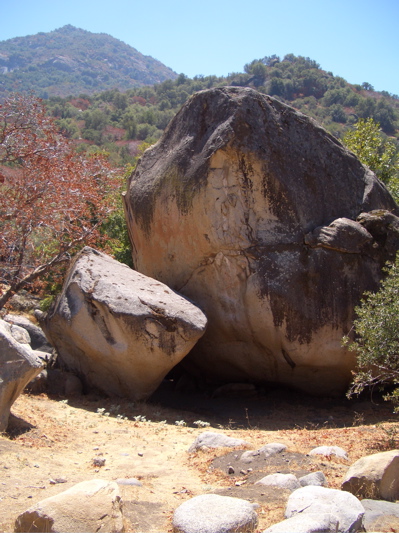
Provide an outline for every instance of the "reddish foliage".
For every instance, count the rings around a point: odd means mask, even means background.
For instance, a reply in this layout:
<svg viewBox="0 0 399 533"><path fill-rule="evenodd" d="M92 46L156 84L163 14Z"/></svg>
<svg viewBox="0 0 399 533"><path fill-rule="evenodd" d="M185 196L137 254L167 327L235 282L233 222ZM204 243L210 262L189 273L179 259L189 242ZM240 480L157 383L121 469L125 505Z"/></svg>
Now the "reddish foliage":
<svg viewBox="0 0 399 533"><path fill-rule="evenodd" d="M91 105L90 101L82 98L77 98L70 100L70 104L79 109L83 111L87 110L90 106Z"/></svg>
<svg viewBox="0 0 399 533"><path fill-rule="evenodd" d="M59 134L52 118L48 117L44 107L39 100L31 96L13 95L6 100L0 110L0 163L13 171L2 172L4 179L0 186L0 282L9 287L0 298L0 310L14 293L69 259L69 254L84 242L89 244L99 239L97 228L114 208L111 192L116 185L117 176L113 174L105 157L101 155L95 155L85 159L74 151L74 145Z"/></svg>
<svg viewBox="0 0 399 533"><path fill-rule="evenodd" d="M132 101L134 103L138 103L143 106L145 106L147 102L145 98L138 96L133 96Z"/></svg>

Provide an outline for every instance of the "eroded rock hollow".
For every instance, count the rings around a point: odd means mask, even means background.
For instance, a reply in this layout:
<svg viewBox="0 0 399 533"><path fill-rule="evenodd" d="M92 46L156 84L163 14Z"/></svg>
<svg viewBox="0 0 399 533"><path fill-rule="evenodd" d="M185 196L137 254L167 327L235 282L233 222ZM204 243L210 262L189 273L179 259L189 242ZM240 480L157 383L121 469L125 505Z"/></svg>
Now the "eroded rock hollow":
<svg viewBox="0 0 399 533"><path fill-rule="evenodd" d="M206 333L183 362L189 372L216 381L249 381L259 383L282 383L315 393L340 393L348 386L354 366L354 355L341 346L341 338L351 329L354 309L364 291L376 289L381 278L381 268L398 247L397 229L397 207L383 184L332 136L310 119L278 101L248 88L225 87L197 93L184 105L155 146L146 151L130 179L125 204L135 266L139 272L163 282L195 302L207 314L208 326Z"/></svg>

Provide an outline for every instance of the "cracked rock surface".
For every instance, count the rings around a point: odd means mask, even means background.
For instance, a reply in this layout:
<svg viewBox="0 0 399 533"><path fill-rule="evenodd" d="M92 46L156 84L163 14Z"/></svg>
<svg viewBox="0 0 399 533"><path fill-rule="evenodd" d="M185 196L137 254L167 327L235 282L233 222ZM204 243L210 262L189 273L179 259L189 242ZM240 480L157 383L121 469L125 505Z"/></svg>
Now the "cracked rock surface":
<svg viewBox="0 0 399 533"><path fill-rule="evenodd" d="M339 394L346 390L355 363L354 355L341 346L341 338L350 330L356 306L365 290L376 290L380 281L383 264L394 255L399 246L398 208L382 183L331 135L309 118L280 102L248 88L224 87L201 92L191 97L171 122L159 142L146 151L130 179L125 201L134 262L139 271L163 282L195 302L206 313L209 323L206 333L182 363L190 373L223 382L283 383L312 393Z"/></svg>

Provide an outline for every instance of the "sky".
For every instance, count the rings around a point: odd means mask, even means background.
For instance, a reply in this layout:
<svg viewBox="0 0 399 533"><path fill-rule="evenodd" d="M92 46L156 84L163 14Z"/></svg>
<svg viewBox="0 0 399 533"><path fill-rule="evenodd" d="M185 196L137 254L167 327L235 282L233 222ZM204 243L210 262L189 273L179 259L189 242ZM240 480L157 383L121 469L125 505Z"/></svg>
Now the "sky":
<svg viewBox="0 0 399 533"><path fill-rule="evenodd" d="M369 83L378 91L384 90L399 96L399 0L196 0L51 0L0 0L0 41L16 37L52 31L67 24L95 33L106 33L130 45L143 54L154 57L178 73L183 73L190 77L197 75L211 75L224 76L233 72L242 72L246 63L275 54L281 57L289 53L309 57L317 61L321 68L354 84Z"/></svg>

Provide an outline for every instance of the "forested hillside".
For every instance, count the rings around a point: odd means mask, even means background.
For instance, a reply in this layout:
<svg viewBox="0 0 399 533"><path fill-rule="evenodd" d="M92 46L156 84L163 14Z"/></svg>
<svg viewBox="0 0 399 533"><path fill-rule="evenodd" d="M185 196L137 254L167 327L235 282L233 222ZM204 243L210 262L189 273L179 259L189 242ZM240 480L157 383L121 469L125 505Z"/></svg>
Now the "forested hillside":
<svg viewBox="0 0 399 533"><path fill-rule="evenodd" d="M32 91L42 98L56 95L61 96L76 95L82 92L90 94L112 88L126 89L161 82L167 79L174 79L177 75L169 68L150 56L145 56L132 47L106 34L96 34L68 25L51 32L15 38L0 42L0 100L10 91Z"/></svg>
<svg viewBox="0 0 399 533"><path fill-rule="evenodd" d="M181 73L175 80L166 80L155 85L130 89L124 92L114 89L91 95L86 94L65 98L50 97L47 103L49 111L58 121L59 126L67 137L75 139L81 149L93 150L97 146L108 150L116 164L123 164L130 162L141 142L153 143L158 139L171 118L194 92L212 87L229 85L250 86L263 93L272 95L315 119L334 135L340 137L361 118L372 118L380 124L384 134L396 139L398 135L399 121L399 97L385 92L376 92L370 84L352 85L342 78L324 70L313 60L291 54L282 58L271 56L246 64L242 73L232 73L226 77L200 76L191 79Z"/></svg>

